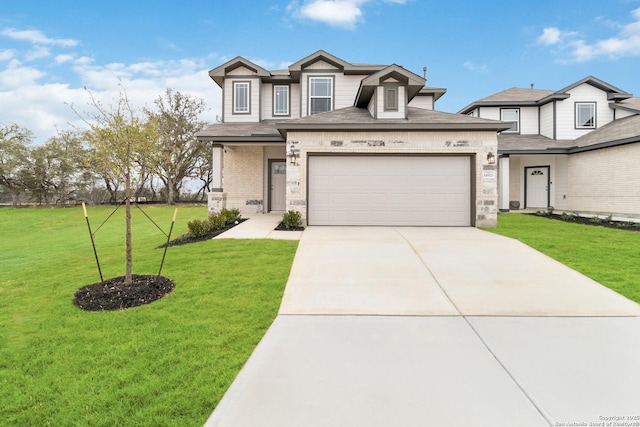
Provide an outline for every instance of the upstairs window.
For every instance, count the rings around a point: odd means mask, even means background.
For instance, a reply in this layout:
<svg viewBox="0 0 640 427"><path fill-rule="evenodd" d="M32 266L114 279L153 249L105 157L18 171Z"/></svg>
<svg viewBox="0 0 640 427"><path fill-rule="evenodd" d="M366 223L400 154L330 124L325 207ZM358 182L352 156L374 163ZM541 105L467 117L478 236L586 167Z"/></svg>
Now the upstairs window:
<svg viewBox="0 0 640 427"><path fill-rule="evenodd" d="M396 84L392 86L384 86L384 111L398 111L398 88Z"/></svg>
<svg viewBox="0 0 640 427"><path fill-rule="evenodd" d="M330 77L311 77L309 80L309 114L311 115L323 112L331 111L333 107L333 79Z"/></svg>
<svg viewBox="0 0 640 427"><path fill-rule="evenodd" d="M505 122L512 122L512 127L502 132L504 133L519 133L520 131L519 115L520 111L518 108L506 108L501 110L501 120Z"/></svg>
<svg viewBox="0 0 640 427"><path fill-rule="evenodd" d="M250 112L249 102L250 96L250 82L233 82L233 114L249 114Z"/></svg>
<svg viewBox="0 0 640 427"><path fill-rule="evenodd" d="M587 103L575 103L575 127L578 129L592 129L596 128L596 102L589 102Z"/></svg>
<svg viewBox="0 0 640 427"><path fill-rule="evenodd" d="M284 116L289 115L289 86L283 85L274 86L273 98L274 112L274 116Z"/></svg>

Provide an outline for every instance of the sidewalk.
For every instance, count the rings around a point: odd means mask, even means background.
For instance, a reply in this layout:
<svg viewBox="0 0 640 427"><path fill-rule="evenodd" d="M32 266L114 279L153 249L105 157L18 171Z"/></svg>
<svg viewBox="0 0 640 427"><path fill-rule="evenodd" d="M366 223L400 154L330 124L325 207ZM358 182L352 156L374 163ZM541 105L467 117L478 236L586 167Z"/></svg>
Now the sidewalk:
<svg viewBox="0 0 640 427"><path fill-rule="evenodd" d="M257 214L250 216L247 220L227 231L215 237L214 239L269 239L292 240L300 240L303 231L284 231L274 230L282 219L282 213L269 213L267 214Z"/></svg>

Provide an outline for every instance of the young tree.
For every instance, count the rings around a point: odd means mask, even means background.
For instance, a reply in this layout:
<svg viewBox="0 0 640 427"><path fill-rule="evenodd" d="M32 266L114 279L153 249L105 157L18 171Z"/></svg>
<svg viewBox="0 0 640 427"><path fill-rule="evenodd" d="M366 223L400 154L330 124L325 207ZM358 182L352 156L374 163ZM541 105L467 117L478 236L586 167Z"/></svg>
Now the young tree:
<svg viewBox="0 0 640 427"><path fill-rule="evenodd" d="M12 206L16 207L19 201L20 194L24 192L27 184L28 172L28 166L30 147L33 137L31 131L16 124L10 124L8 125L0 125L0 185L8 189L12 196Z"/></svg>
<svg viewBox="0 0 640 427"><path fill-rule="evenodd" d="M156 138L156 125L142 119L131 106L125 90L123 89L113 105L108 108L104 107L89 91L91 103L95 111L86 117L79 114L89 128L86 133L86 138L94 152L94 159L99 169L99 173L107 173L112 177L116 177L124 183L126 220L125 248L125 284L132 284L131 213L130 204L133 193L132 188L148 171L141 170L142 159L152 159L153 149L153 142Z"/></svg>
<svg viewBox="0 0 640 427"><path fill-rule="evenodd" d="M179 191L185 178L195 177L198 162L205 156L208 146L196 140L196 133L201 130L205 123L198 118L205 109L205 104L203 100L167 88L164 96L160 96L155 101L157 111L145 110L149 119L155 121L158 129L155 152L157 168L157 174L164 184L167 190L167 204L174 204L179 197Z"/></svg>

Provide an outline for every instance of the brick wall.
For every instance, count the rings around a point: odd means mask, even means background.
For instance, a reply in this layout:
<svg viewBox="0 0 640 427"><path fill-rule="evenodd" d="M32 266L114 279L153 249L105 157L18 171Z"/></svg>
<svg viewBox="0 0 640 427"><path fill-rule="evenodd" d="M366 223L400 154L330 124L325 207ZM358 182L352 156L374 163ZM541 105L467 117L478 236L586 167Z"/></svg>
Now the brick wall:
<svg viewBox="0 0 640 427"><path fill-rule="evenodd" d="M640 215L640 173L638 167L640 163L640 145L638 143L568 155L568 179L567 210L579 212L612 213L635 215Z"/></svg>
<svg viewBox="0 0 640 427"><path fill-rule="evenodd" d="M263 187L264 189L263 177L264 175L263 146L236 146L234 147L225 147L223 162L223 189L227 196L226 204L227 208L238 208L244 216L246 215L263 212L264 200Z"/></svg>

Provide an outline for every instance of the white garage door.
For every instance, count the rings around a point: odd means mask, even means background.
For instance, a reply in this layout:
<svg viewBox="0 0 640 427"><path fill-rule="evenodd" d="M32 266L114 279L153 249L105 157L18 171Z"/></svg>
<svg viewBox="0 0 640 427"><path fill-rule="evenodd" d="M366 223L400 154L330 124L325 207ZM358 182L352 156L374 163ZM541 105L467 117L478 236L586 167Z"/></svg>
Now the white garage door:
<svg viewBox="0 0 640 427"><path fill-rule="evenodd" d="M310 156L308 167L308 225L395 225L418 226L471 226L470 156Z"/></svg>

